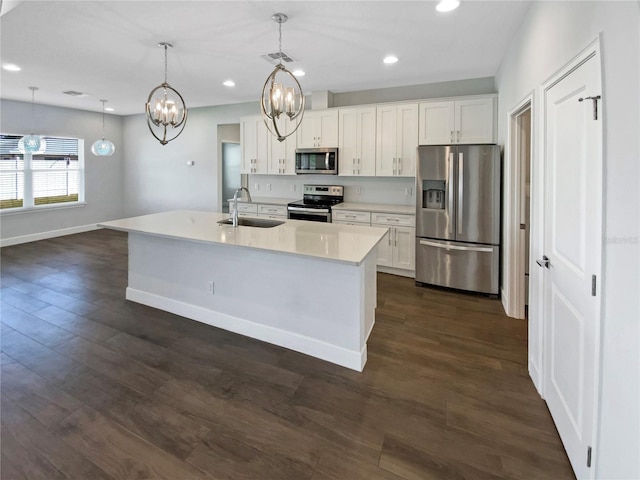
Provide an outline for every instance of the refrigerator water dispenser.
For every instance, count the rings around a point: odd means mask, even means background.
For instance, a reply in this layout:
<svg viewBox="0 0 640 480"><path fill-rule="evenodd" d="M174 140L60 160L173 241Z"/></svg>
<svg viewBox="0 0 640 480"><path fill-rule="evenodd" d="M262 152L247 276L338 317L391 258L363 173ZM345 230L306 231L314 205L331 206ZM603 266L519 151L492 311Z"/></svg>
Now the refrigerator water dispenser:
<svg viewBox="0 0 640 480"><path fill-rule="evenodd" d="M444 181L434 180L428 180L423 182L422 199L422 208L431 209L438 209L442 210L445 209L445 202L446 194Z"/></svg>

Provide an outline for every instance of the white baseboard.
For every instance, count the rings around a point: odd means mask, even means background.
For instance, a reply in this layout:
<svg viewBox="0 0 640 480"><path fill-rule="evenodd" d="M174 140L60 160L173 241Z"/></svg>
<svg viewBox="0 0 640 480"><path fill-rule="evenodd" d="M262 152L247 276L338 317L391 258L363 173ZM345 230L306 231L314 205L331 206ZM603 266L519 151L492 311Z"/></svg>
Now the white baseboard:
<svg viewBox="0 0 640 480"><path fill-rule="evenodd" d="M352 351L305 336L250 321L201 307L136 289L127 287L126 292L126 299L191 319L226 330L280 346L361 372L367 360L367 350L366 343L361 352Z"/></svg>
<svg viewBox="0 0 640 480"><path fill-rule="evenodd" d="M0 239L0 247L3 247L32 242L52 238L96 230L98 229L97 224L91 224L80 226L62 229L20 236Z"/></svg>

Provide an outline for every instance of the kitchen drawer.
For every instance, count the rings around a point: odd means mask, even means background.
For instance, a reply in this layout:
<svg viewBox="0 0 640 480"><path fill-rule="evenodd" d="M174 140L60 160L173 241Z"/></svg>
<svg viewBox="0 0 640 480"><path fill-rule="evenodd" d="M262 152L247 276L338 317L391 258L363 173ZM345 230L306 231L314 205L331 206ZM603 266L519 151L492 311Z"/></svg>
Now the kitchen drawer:
<svg viewBox="0 0 640 480"><path fill-rule="evenodd" d="M396 214L380 213L371 213L371 223L374 224L388 225L403 226L415 226L415 216L411 215Z"/></svg>
<svg viewBox="0 0 640 480"><path fill-rule="evenodd" d="M333 210L332 215L333 221L338 222L345 222L363 224L371 224L371 212L356 211L338 210Z"/></svg>
<svg viewBox="0 0 640 480"><path fill-rule="evenodd" d="M257 204L249 203L238 203L238 213L241 214L257 214ZM233 201L230 205L231 210L233 207Z"/></svg>
<svg viewBox="0 0 640 480"><path fill-rule="evenodd" d="M282 216L287 217L287 207L283 205L257 204L257 211L259 215L271 215Z"/></svg>

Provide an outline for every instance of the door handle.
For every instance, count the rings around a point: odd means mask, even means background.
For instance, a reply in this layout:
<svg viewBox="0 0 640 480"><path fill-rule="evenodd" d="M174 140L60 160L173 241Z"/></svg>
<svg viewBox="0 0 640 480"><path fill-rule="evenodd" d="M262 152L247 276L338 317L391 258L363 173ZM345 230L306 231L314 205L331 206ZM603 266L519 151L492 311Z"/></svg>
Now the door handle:
<svg viewBox="0 0 640 480"><path fill-rule="evenodd" d="M449 233L452 234L453 232L454 210L453 181L454 183L453 175L454 177L454 156L453 152L450 152L449 157L449 167L448 178L446 187L448 196L448 204L449 228Z"/></svg>
<svg viewBox="0 0 640 480"><path fill-rule="evenodd" d="M463 153L459 151L458 164L458 198L457 221L457 234L462 234L463 224L463 219L464 191L464 160Z"/></svg>
<svg viewBox="0 0 640 480"><path fill-rule="evenodd" d="M549 269L550 267L550 259L545 255L543 255L542 259L536 260L536 263L541 267Z"/></svg>

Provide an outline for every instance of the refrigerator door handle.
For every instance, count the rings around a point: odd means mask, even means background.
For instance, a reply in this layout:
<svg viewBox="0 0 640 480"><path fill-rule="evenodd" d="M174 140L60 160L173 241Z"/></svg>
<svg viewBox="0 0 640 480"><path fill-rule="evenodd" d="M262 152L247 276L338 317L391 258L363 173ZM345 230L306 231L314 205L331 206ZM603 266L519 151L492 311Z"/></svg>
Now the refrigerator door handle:
<svg viewBox="0 0 640 480"><path fill-rule="evenodd" d="M425 240L420 240L420 245L429 246L449 250L469 251L490 253L493 252L493 248L489 247L470 247L433 242Z"/></svg>
<svg viewBox="0 0 640 480"><path fill-rule="evenodd" d="M461 152L459 152L458 161L458 200L457 223L457 234L463 233L462 230L463 221L462 214L464 198L464 154Z"/></svg>
<svg viewBox="0 0 640 480"><path fill-rule="evenodd" d="M447 187L448 191L448 214L450 218L448 223L449 227L449 233L453 234L453 217L454 213L453 200L454 200L453 193L454 159L454 155L452 151L449 155L449 162L448 183Z"/></svg>

